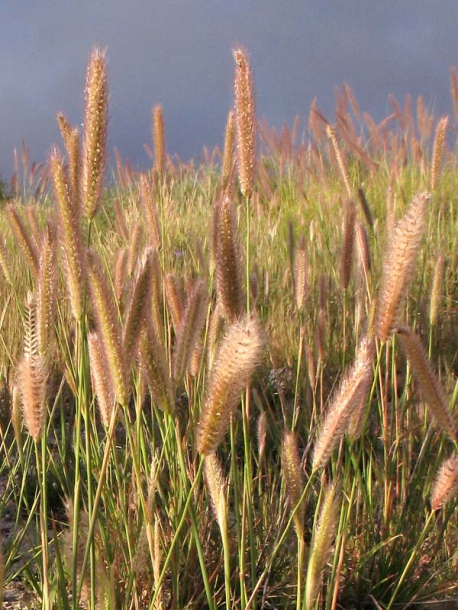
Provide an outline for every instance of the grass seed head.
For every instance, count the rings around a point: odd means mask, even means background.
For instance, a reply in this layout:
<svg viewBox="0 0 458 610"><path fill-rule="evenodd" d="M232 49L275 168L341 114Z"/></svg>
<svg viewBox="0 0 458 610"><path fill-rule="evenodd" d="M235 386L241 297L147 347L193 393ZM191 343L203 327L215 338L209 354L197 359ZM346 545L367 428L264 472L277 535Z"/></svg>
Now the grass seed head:
<svg viewBox="0 0 458 610"><path fill-rule="evenodd" d="M416 259L419 251L426 226L426 213L429 196L426 192L414 197L403 218L399 221L389 237L389 245L384 259L381 282L377 302L377 311L375 323L375 330L378 337L381 341L386 341L399 321L401 307L414 272Z"/></svg>
<svg viewBox="0 0 458 610"><path fill-rule="evenodd" d="M238 170L240 187L243 196L248 199L250 198L253 190L255 166L256 160L256 129L255 106L252 75L247 53L239 47L233 51L234 59L236 64L235 71L235 104L236 136L238 159Z"/></svg>
<svg viewBox="0 0 458 610"><path fill-rule="evenodd" d="M264 346L264 336L256 317L244 317L230 326L226 335L221 344L206 388L200 423L197 430L197 444L198 450L203 456L215 451L227 431L232 413L239 403L241 394L261 360Z"/></svg>
<svg viewBox="0 0 458 610"><path fill-rule="evenodd" d="M323 421L319 429L314 449L313 462L313 469L323 468L327 463L334 449L340 441L345 432L353 414L367 395L372 379L372 361L375 349L374 340L371 336L366 336L361 342L356 356L355 361L336 392L328 408Z"/></svg>
<svg viewBox="0 0 458 610"><path fill-rule="evenodd" d="M82 177L84 205L87 218L92 219L96 214L99 204L103 183L104 173L107 155L108 99L108 89L106 59L105 51L95 48L92 53L87 71L86 84L86 99L84 133L83 177Z"/></svg>
<svg viewBox="0 0 458 610"><path fill-rule="evenodd" d="M431 497L432 510L436 510L440 508L450 501L456 494L458 490L458 455L453 455L445 460L438 471L432 490Z"/></svg>
<svg viewBox="0 0 458 610"><path fill-rule="evenodd" d="M233 321L243 314L245 307L245 290L240 241L234 204L228 198L224 198L215 209L217 218L216 253L216 275L218 299L221 304L223 313L228 321Z"/></svg>
<svg viewBox="0 0 458 610"><path fill-rule="evenodd" d="M302 540L304 532L304 524L305 506L303 501L298 507L304 487L304 482L297 444L296 436L291 431L287 430L283 434L281 465L289 502L291 510L295 510L294 519L294 523L298 537Z"/></svg>

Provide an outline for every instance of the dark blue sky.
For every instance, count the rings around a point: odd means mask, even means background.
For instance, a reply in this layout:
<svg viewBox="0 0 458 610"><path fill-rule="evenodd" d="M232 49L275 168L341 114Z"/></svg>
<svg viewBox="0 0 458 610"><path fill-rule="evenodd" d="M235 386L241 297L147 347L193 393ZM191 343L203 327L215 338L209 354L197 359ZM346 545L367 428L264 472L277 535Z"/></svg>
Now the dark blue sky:
<svg viewBox="0 0 458 610"><path fill-rule="evenodd" d="M45 160L53 143L61 143L55 117L60 110L76 125L82 121L86 64L93 44L108 48L110 95L110 149L116 146L138 168L150 165L142 144L151 144L151 107L162 102L166 121L168 151L186 158L199 155L203 145L211 147L222 142L226 116L232 102L233 61L231 50L239 42L249 51L255 80L258 115L278 126L285 122L291 124L296 114L301 114L305 127L310 103L316 95L320 107L332 119L335 86L347 82L352 87L361 108L381 120L389 111L388 95L392 93L402 102L406 94L423 95L426 104L437 116L451 112L449 69L458 63L458 1L450 0L186 0L1 0L0 73L0 174L8 178L12 170L13 149L24 139L35 161Z"/></svg>

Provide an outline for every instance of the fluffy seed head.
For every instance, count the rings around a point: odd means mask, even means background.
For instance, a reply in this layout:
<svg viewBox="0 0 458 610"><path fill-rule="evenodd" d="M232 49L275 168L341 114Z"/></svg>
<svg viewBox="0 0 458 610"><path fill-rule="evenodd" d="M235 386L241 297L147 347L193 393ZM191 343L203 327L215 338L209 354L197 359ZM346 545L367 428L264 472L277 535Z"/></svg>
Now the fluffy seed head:
<svg viewBox="0 0 458 610"><path fill-rule="evenodd" d="M238 157L238 169L241 192L245 198L250 198L253 190L254 176L256 156L256 140L255 107L252 75L247 53L243 50L239 48L234 50L233 54L236 65L235 70L235 105L236 127L236 137Z"/></svg>
<svg viewBox="0 0 458 610"><path fill-rule="evenodd" d="M203 280L198 280L195 285L189 298L177 335L177 340L175 348L173 369L174 379L177 383L181 381L189 365L193 352L197 345L197 341L205 323L207 304L207 296L205 286Z"/></svg>
<svg viewBox="0 0 458 610"><path fill-rule="evenodd" d="M294 515L294 523L298 537L302 539L304 531L304 522L305 506L303 502L296 508L300 500L304 487L304 482L297 445L296 437L291 431L285 430L282 445L282 455L281 459L282 471L291 510L297 509Z"/></svg>
<svg viewBox="0 0 458 610"><path fill-rule="evenodd" d="M143 372L144 372L155 403L164 411L170 414L173 413L175 407L174 400L174 392L165 355L165 351L163 343L158 337L156 329L150 320L149 320L140 338L140 360Z"/></svg>
<svg viewBox="0 0 458 610"><path fill-rule="evenodd" d="M152 250L148 250L144 256L137 273L125 317L122 340L123 356L126 363L131 362L136 350L139 336L146 319L147 315L150 310L151 301L150 296L152 280Z"/></svg>
<svg viewBox="0 0 458 610"><path fill-rule="evenodd" d="M106 429L109 428L113 410L115 405L115 398L112 381L109 371L109 367L102 341L97 333L90 333L88 336L88 348L92 383L95 394L97 398L97 404L102 422Z"/></svg>
<svg viewBox="0 0 458 610"><path fill-rule="evenodd" d="M447 130L449 118L448 116L441 118L437 126L435 136L433 148L431 171L431 190L434 191L438 184L440 176L441 165L442 161Z"/></svg>
<svg viewBox="0 0 458 610"><path fill-rule="evenodd" d="M223 314L227 320L232 321L240 317L244 310L245 296L244 278L240 244L235 209L232 203L228 198L224 198L220 203L216 204L214 212L217 216L216 227L216 276L218 297L222 307Z"/></svg>
<svg viewBox="0 0 458 610"><path fill-rule="evenodd" d="M86 277L86 259L85 250L82 246L82 241L79 206L75 204L71 188L61 155L58 150L54 149L51 155L50 164L58 215L59 237L66 269L66 281L69 294L72 312L76 320L81 320L83 308L83 296Z"/></svg>
<svg viewBox="0 0 458 610"><path fill-rule="evenodd" d="M409 362L414 377L417 382L421 392L437 422L449 436L452 440L456 441L457 437L455 425L448 407L448 402L446 398L444 389L437 376L434 372L428 359L424 348L419 337L413 333L407 328L399 328L397 332L400 344Z"/></svg>
<svg viewBox="0 0 458 610"><path fill-rule="evenodd" d="M46 358L40 354L37 326L36 307L36 301L34 296L29 293L25 309L24 322L25 326L24 345L24 355L19 364L18 373L18 385L21 398L21 405L25 426L34 440L38 440L42 434L46 416L46 405L48 373Z"/></svg>
<svg viewBox="0 0 458 610"><path fill-rule="evenodd" d="M11 204L6 207L7 216L9 223L16 241L22 250L25 256L31 273L35 276L37 275L39 264L39 256L35 245L20 216L16 208Z"/></svg>
<svg viewBox="0 0 458 610"><path fill-rule="evenodd" d="M307 293L307 254L305 237L301 236L296 253L295 261L294 274L295 281L294 282L296 305L299 311L303 310L305 306Z"/></svg>
<svg viewBox="0 0 458 610"><path fill-rule="evenodd" d="M435 325L437 322L442 290L442 286L444 274L444 267L445 261L442 255L438 257L436 264L433 278L433 282L431 290L431 294L429 316L431 325Z"/></svg>
<svg viewBox="0 0 458 610"><path fill-rule="evenodd" d="M354 202L350 200L347 205L346 209L343 238L343 244L341 260L341 276L342 286L345 291L348 288L350 281L353 258L355 238L356 208Z"/></svg>
<svg viewBox="0 0 458 610"><path fill-rule="evenodd" d="M261 361L264 343L264 337L258 321L253 317L246 317L231 325L226 336L222 342L211 373L205 393L201 419L197 432L197 443L198 451L204 456L216 450L226 432L229 425L231 415L239 403L241 393L245 388L254 371Z"/></svg>
<svg viewBox="0 0 458 610"><path fill-rule="evenodd" d="M222 182L222 189L226 190L230 181L233 169L235 144L235 113L231 110L228 115L225 134L224 153L222 167L222 174L221 178Z"/></svg>
<svg viewBox="0 0 458 610"><path fill-rule="evenodd" d="M119 403L126 407L128 403L128 389L126 365L122 348L122 333L120 323L114 303L113 294L107 282L106 275L97 256L91 252L89 271L91 302L96 316L99 334L104 347L116 397Z"/></svg>
<svg viewBox="0 0 458 610"><path fill-rule="evenodd" d="M161 246L161 234L159 222L157 206L154 200L152 187L147 175L143 173L140 178L140 198L147 225L147 229L149 242L152 247L157 250L160 250Z"/></svg>
<svg viewBox="0 0 458 610"><path fill-rule="evenodd" d="M450 501L456 494L458 490L458 455L453 455L445 460L438 471L432 490L431 497L432 510L436 510L440 508Z"/></svg>
<svg viewBox="0 0 458 610"><path fill-rule="evenodd" d="M215 453L212 453L204 457L204 470L206 483L210 494L211 501L219 526L223 532L226 527L227 521L226 512L227 508L225 495L227 483L223 474L222 468Z"/></svg>
<svg viewBox="0 0 458 610"><path fill-rule="evenodd" d="M153 139L155 155L155 170L159 175L164 172L165 164L165 128L164 123L163 110L161 105L156 105L153 109L152 113L153 133Z"/></svg>
<svg viewBox="0 0 458 610"><path fill-rule="evenodd" d="M323 468L327 463L333 450L340 441L346 430L352 415L366 396L369 390L372 378L372 360L374 353L374 341L372 337L366 336L359 346L355 362L344 379L331 402L320 427L315 445L313 459L313 469Z"/></svg>
<svg viewBox="0 0 458 610"><path fill-rule="evenodd" d="M420 248L426 224L426 213L429 197L428 193L422 193L414 198L402 219L398 222L389 239L389 243L383 266L381 282L377 303L377 309L375 325L376 334L381 341L386 341L390 335L394 327L398 324L400 312L406 292L413 275L417 255Z"/></svg>
<svg viewBox="0 0 458 610"><path fill-rule="evenodd" d="M83 189L84 205L87 217L91 219L95 216L98 206L103 183L103 178L106 160L107 131L108 121L108 90L106 60L106 52L96 48L92 52L87 72L86 85L86 100L84 130L83 183Z"/></svg>
<svg viewBox="0 0 458 610"><path fill-rule="evenodd" d="M311 547L307 572L305 599L305 608L314 608L316 603L322 581L322 576L334 543L336 528L337 528L340 504L340 499L335 484L327 488L324 494L324 500L319 514L318 521L314 523Z"/></svg>

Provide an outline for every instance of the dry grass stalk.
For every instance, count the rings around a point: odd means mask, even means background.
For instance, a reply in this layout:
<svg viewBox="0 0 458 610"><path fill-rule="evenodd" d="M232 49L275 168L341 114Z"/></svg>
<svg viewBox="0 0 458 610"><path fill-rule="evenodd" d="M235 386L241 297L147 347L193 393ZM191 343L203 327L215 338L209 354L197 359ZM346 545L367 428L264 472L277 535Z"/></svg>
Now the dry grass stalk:
<svg viewBox="0 0 458 610"><path fill-rule="evenodd" d="M372 362L375 348L373 336L366 336L361 342L353 365L343 380L340 386L334 395L325 415L324 420L319 429L314 449L313 466L314 470L325 467L334 449L338 444L346 431L353 414L368 393L372 379Z"/></svg>
<svg viewBox="0 0 458 610"><path fill-rule="evenodd" d="M224 150L221 179L223 192L227 190L232 176L234 162L235 140L235 113L231 110L228 115L225 133Z"/></svg>
<svg viewBox="0 0 458 610"><path fill-rule="evenodd" d="M436 130L433 148L431 171L431 190L434 191L438 185L439 180L444 149L449 117L447 116L441 118L438 123Z"/></svg>
<svg viewBox="0 0 458 610"><path fill-rule="evenodd" d="M106 60L105 51L95 48L92 52L87 72L85 93L86 97L84 129L84 148L82 181L83 201L87 218L92 219L95 215L98 208L102 187L107 154L106 149L107 143L108 109L108 90Z"/></svg>
<svg viewBox="0 0 458 610"><path fill-rule="evenodd" d="M72 195L71 189L61 156L58 150L54 149L51 155L50 164L58 213L59 236L66 268L66 280L73 315L76 320L81 320L83 309L83 300L86 278L86 257L82 242L79 206L75 205Z"/></svg>
<svg viewBox="0 0 458 610"><path fill-rule="evenodd" d="M304 487L304 480L297 444L297 440L295 434L289 430L285 430L282 443L281 462L282 476L283 474L287 494L291 510L295 510L293 519L298 538L303 539L304 531L304 527L305 505L303 501L299 504Z"/></svg>
<svg viewBox="0 0 458 610"><path fill-rule="evenodd" d="M218 219L216 249L216 276L218 299L221 304L223 313L227 320L232 321L241 316L245 308L245 299L244 276L240 244L235 209L230 199L224 198L216 207L215 213Z"/></svg>
<svg viewBox="0 0 458 610"><path fill-rule="evenodd" d="M109 374L109 368L104 347L98 333L93 332L88 335L88 347L92 384L102 422L106 429L109 428L113 410L116 402L111 376Z"/></svg>
<svg viewBox="0 0 458 610"><path fill-rule="evenodd" d="M148 250L144 256L137 274L126 313L122 339L122 344L123 356L126 363L130 363L135 354L141 330L150 311L151 300L150 296L151 294L152 274L153 270L152 263L152 250Z"/></svg>
<svg viewBox="0 0 458 610"><path fill-rule="evenodd" d="M6 209L8 220L16 241L22 250L28 263L29 269L33 276L37 275L39 267L39 255L34 243L16 209L13 204L9 204Z"/></svg>
<svg viewBox="0 0 458 610"><path fill-rule="evenodd" d="M161 105L156 105L152 111L153 139L155 158L155 170L158 175L162 175L165 168L166 147L165 142L165 127L163 113L163 109Z"/></svg>
<svg viewBox="0 0 458 610"><path fill-rule="evenodd" d="M356 208L354 203L351 199L347 204L346 209L343 238L343 245L341 259L341 278L342 286L345 291L348 287L350 282L353 258L355 237Z"/></svg>
<svg viewBox="0 0 458 610"><path fill-rule="evenodd" d="M234 59L236 64L235 73L235 105L236 137L238 157L238 169L240 188L243 196L248 199L250 198L253 190L255 166L256 160L256 129L255 106L252 75L247 53L239 47L233 51Z"/></svg>
<svg viewBox="0 0 458 610"><path fill-rule="evenodd" d="M47 384L49 375L46 359L39 351L39 342L37 325L36 302L35 297L29 292L25 309L24 323L25 327L24 344L24 354L19 364L18 373L18 384L21 397L21 407L25 425L30 435L34 440L38 440L42 435L46 417Z"/></svg>
<svg viewBox="0 0 458 610"><path fill-rule="evenodd" d="M314 522L314 527L307 571L306 590L305 594L304 607L310 609L314 608L322 585L323 573L332 550L339 516L341 501L338 495L336 486L332 485L325 490L323 503L319 515L318 522Z"/></svg>
<svg viewBox="0 0 458 610"><path fill-rule="evenodd" d="M123 407L128 405L128 388L126 364L122 347L122 331L116 308L114 304L113 293L108 284L106 275L95 253L91 253L89 269L89 284L91 296L91 303L96 316L99 334L104 347L116 398Z"/></svg>
<svg viewBox="0 0 458 610"><path fill-rule="evenodd" d="M450 412L444 390L427 357L423 346L419 337L413 333L407 328L399 328L397 331L400 344L409 362L412 372L414 378L418 384L421 393L428 405L437 422L452 440L456 441L457 437L455 425Z"/></svg>
<svg viewBox="0 0 458 610"><path fill-rule="evenodd" d="M437 510L454 498L458 490L458 455L453 455L445 460L442 464L437 474L432 488L431 501L432 509Z"/></svg>
<svg viewBox="0 0 458 610"><path fill-rule="evenodd" d="M431 291L430 305L429 312L430 324L434 326L437 322L442 292L442 286L444 275L445 258L441 255L440 255L437 260L434 272L433 281Z"/></svg>
<svg viewBox="0 0 458 610"><path fill-rule="evenodd" d="M152 187L147 175L143 173L140 178L140 198L147 225L147 232L150 245L156 250L160 250L161 248L162 240L157 207L154 200Z"/></svg>
<svg viewBox="0 0 458 610"><path fill-rule="evenodd" d="M326 127L326 133L331 142L339 169L341 173L349 199L352 199L352 190L350 186L348 171L344 160L335 134L335 130L328 124Z"/></svg>
<svg viewBox="0 0 458 610"><path fill-rule="evenodd" d="M215 451L227 431L230 421L231 415L239 403L241 393L245 388L253 373L261 361L264 343L264 336L258 321L254 316L243 318L230 326L226 336L223 340L213 366L205 393L201 419L197 431L197 447L200 454L207 455Z"/></svg>
<svg viewBox="0 0 458 610"><path fill-rule="evenodd" d="M299 240L298 247L296 253L294 271L294 281L296 308L301 311L305 308L307 293L307 257L306 240L304 236L302 235Z"/></svg>
<svg viewBox="0 0 458 610"><path fill-rule="evenodd" d="M173 367L173 376L176 383L181 381L188 367L200 334L205 324L208 300L205 285L203 280L197 280L188 301L177 335L177 339L175 349Z"/></svg>
<svg viewBox="0 0 458 610"><path fill-rule="evenodd" d="M394 326L398 324L400 312L407 289L413 275L416 260L426 226L426 213L429 194L423 193L414 198L402 219L398 222L389 239L389 243L383 265L381 283L377 300L377 311L375 325L376 334L381 341L386 341L389 337Z"/></svg>
<svg viewBox="0 0 458 610"><path fill-rule="evenodd" d="M174 398L174 392L168 366L166 360L164 347L153 324L149 320L140 338L140 360L142 369L145 374L147 381L152 393L152 397L154 401L164 412L173 413L175 407Z"/></svg>
<svg viewBox="0 0 458 610"><path fill-rule="evenodd" d="M204 461L204 470L206 483L209 491L213 509L221 531L225 531L227 524L227 513L226 492L227 482L224 476L221 465L215 453L211 453L205 456Z"/></svg>

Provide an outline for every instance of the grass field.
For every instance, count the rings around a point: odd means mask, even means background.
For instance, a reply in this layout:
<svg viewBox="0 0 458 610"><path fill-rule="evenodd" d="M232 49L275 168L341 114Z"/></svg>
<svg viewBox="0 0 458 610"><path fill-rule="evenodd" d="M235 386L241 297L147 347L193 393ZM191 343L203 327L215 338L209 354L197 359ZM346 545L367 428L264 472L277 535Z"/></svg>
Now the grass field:
<svg viewBox="0 0 458 610"><path fill-rule="evenodd" d="M224 150L204 151L202 162L185 164L168 154L161 106L153 108L152 171L137 174L118 156L112 181L106 179L108 95L105 54L94 49L88 69L83 133L58 116L63 143L43 165L31 165L26 147L17 162L9 200L0 214L0 408L0 514L9 516L9 529L0 528L3 584L21 583L43 608L283 609L400 608L454 598L458 574L456 503L458 454L456 425L458 320L457 173L456 131L451 117L432 118L421 99L401 105L392 98L393 113L378 125L359 109L348 85L337 91L335 116L327 119L313 103L308 121L276 130L256 118L251 70L246 52L235 50L235 109L228 114ZM458 78L452 70L452 101L458 114Z"/></svg>

